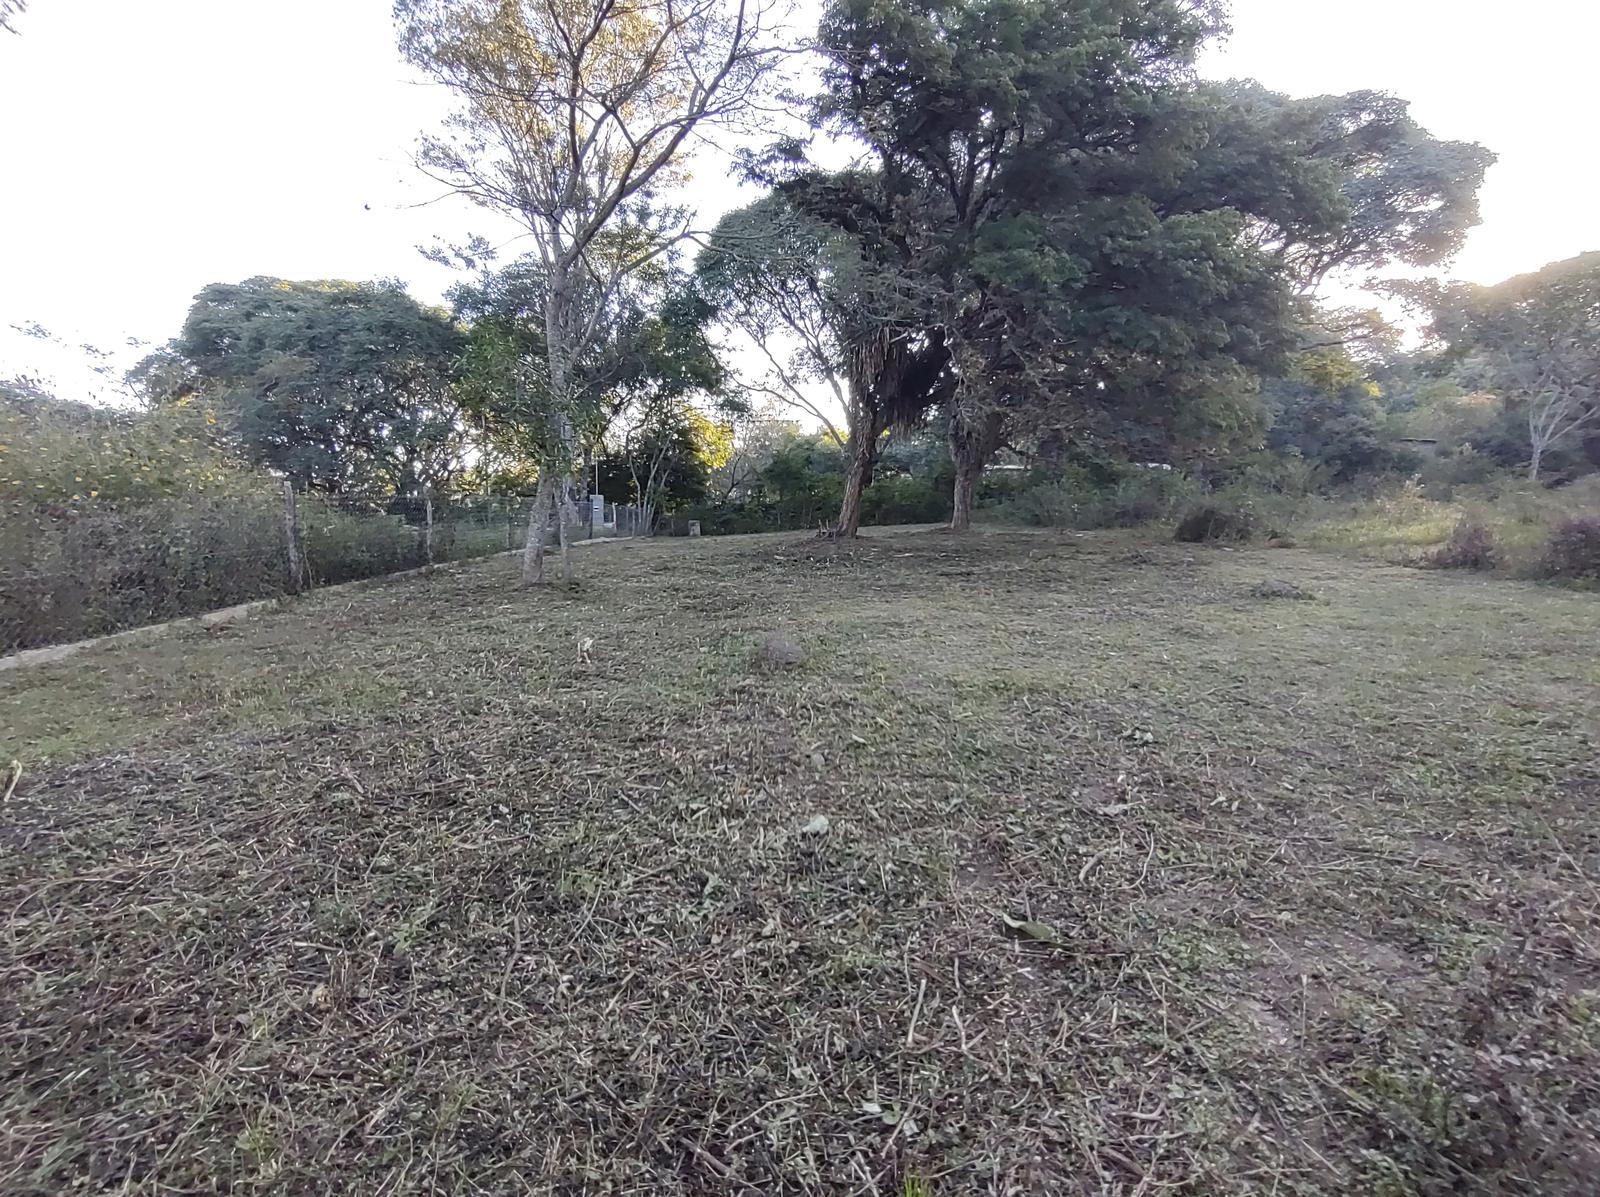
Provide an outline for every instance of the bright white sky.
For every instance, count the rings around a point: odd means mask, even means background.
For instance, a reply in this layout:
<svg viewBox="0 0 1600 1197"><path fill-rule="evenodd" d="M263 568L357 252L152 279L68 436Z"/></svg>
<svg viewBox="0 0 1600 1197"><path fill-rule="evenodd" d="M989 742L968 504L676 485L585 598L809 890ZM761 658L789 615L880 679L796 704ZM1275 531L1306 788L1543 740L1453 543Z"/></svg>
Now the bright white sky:
<svg viewBox="0 0 1600 1197"><path fill-rule="evenodd" d="M67 395L109 394L112 385L84 373L80 341L115 351L119 369L141 356L128 342L161 343L177 332L194 292L208 283L265 274L291 278L402 278L420 298L437 299L451 278L416 254L417 245L505 228L455 200L433 203L439 190L416 174L408 157L417 135L445 109L445 97L412 79L393 48L389 0L32 0L14 36L0 36L0 374L41 373ZM1208 75L1252 77L1292 95L1379 88L1408 97L1419 120L1439 136L1480 141L1500 155L1483 192L1484 219L1451 273L1486 283L1600 246L1600 157L1593 153L1593 47L1600 42L1600 7L1589 0L1523 0L1515 6L1458 0L1234 0L1234 38L1204 62ZM718 163L706 162L695 189L711 217L740 198ZM9 326L36 321L66 344L23 338Z"/></svg>

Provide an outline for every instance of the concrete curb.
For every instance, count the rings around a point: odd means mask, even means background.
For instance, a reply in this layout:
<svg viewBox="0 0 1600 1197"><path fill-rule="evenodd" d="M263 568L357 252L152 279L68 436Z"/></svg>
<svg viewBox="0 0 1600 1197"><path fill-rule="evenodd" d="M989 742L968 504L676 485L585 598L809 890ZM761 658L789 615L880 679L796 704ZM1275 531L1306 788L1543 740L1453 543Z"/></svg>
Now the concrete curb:
<svg viewBox="0 0 1600 1197"><path fill-rule="evenodd" d="M523 549L515 549L485 556L436 564L314 589L301 596L283 596L252 601L195 615L138 627L83 640L19 651L0 658L0 672L54 663L91 649L159 639L185 631L216 627L249 618L267 608L288 606L300 598L347 591L358 591L433 573L448 572L496 558L521 556ZM577 548L598 544L628 541L636 538L602 537L573 542L570 547Z"/></svg>

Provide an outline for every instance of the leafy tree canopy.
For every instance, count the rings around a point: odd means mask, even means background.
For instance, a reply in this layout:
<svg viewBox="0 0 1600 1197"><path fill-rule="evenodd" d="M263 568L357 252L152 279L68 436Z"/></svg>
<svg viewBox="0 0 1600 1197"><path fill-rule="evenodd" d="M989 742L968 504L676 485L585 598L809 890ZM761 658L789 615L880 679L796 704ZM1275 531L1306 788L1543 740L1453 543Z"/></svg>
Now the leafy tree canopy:
<svg viewBox="0 0 1600 1197"><path fill-rule="evenodd" d="M223 430L245 458L284 474L299 487L333 492L380 488L404 495L447 484L461 468L464 437L453 380L463 346L462 333L446 313L419 305L398 284L333 281L294 282L259 276L238 284L212 284L200 292L172 348L218 411ZM146 363L145 375L164 379L171 393L183 393L186 385L167 362Z"/></svg>
<svg viewBox="0 0 1600 1197"><path fill-rule="evenodd" d="M215 413L191 399L145 411L79 403L56 398L30 379L0 381L0 500L11 511L129 507L172 496L244 492L260 488L264 480L237 466L218 443Z"/></svg>
<svg viewBox="0 0 1600 1197"><path fill-rule="evenodd" d="M1206 159L1211 184L1239 196L1239 206L1252 214L1254 232L1301 288L1313 288L1333 271L1366 272L1398 263L1417 267L1434 267L1453 258L1480 217L1478 191L1495 156L1478 144L1437 139L1415 121L1405 100L1377 91L1293 99L1249 81L1237 81L1210 89L1219 152Z"/></svg>
<svg viewBox="0 0 1600 1197"><path fill-rule="evenodd" d="M785 186L796 204L853 237L876 271L865 301L886 335L919 354L941 353L954 384L915 392L886 377L887 417L903 421L948 398L954 453L968 485L1007 425L1074 426L1113 406L1135 405L1143 418L1228 389L1242 366L1278 365L1292 340L1290 296L1282 271L1251 230L1241 199L1292 197L1300 224L1320 230L1335 227L1340 209L1326 172L1288 180L1257 125L1221 120L1218 96L1193 78L1194 53L1220 26L1217 6L1195 0L1091 0L1070 10L1042 0L835 0L824 17L821 39L827 62L816 124L868 144L871 163L847 172L798 171Z"/></svg>
<svg viewBox="0 0 1600 1197"><path fill-rule="evenodd" d="M614 421L628 405L675 400L696 392L716 392L723 383L723 366L705 334L712 307L679 277L664 271L641 277L635 287L614 291L600 310L604 333L590 340L582 357L569 360L569 392L559 407L590 450L602 442ZM546 273L539 259L527 257L452 290L451 297L457 317L469 323L461 390L469 410L502 452L530 463L549 461L560 448L556 407L544 368Z"/></svg>
<svg viewBox="0 0 1600 1197"><path fill-rule="evenodd" d="M1525 420L1530 476L1537 480L1546 453L1581 434L1600 427L1600 251L1551 264L1493 286L1428 282L1397 284L1394 289L1431 312L1430 336L1464 377L1518 405Z"/></svg>

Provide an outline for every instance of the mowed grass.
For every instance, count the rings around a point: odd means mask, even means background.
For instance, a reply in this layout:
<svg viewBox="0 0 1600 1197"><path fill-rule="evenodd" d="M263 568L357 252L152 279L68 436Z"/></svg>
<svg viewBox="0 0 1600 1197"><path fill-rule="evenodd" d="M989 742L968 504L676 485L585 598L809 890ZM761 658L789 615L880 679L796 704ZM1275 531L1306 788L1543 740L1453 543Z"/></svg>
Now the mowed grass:
<svg viewBox="0 0 1600 1197"><path fill-rule="evenodd" d="M327 592L226 630L110 649L0 676L4 751L26 770L0 815L0 1191L30 1192L1111 1194L1590 1193L1600 1158L1600 660L1595 596L1282 550L1190 548L1094 534L879 532L845 547L793 536L604 545L581 553L581 592L521 592L506 560L357 592ZM761 648L776 633L807 650L799 666L771 668ZM1262 581L1292 582L1312 599L1257 598Z"/></svg>

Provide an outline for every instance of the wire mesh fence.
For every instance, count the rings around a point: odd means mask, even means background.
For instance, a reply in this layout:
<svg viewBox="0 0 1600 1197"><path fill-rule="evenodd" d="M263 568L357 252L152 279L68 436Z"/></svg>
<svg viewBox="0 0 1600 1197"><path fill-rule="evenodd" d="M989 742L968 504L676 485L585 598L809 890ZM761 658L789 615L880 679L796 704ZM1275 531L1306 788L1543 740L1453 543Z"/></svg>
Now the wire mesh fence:
<svg viewBox="0 0 1600 1197"><path fill-rule="evenodd" d="M311 588L508 551L524 543L531 500L525 497L327 496L260 491L221 495L192 494L129 505L66 503L11 504L0 515L0 654L85 638Z"/></svg>

